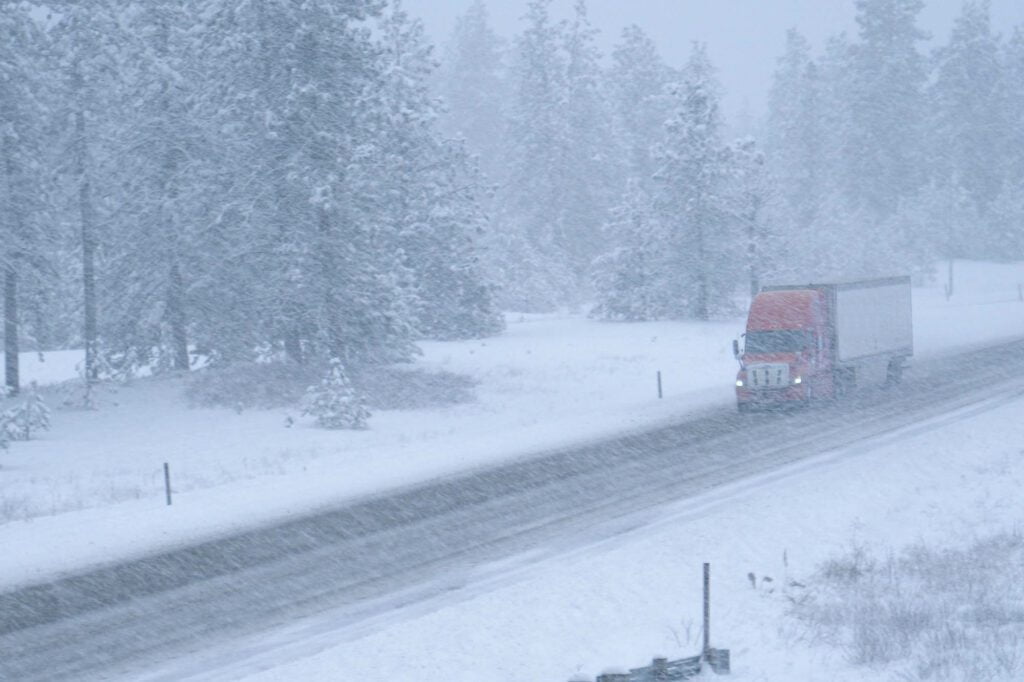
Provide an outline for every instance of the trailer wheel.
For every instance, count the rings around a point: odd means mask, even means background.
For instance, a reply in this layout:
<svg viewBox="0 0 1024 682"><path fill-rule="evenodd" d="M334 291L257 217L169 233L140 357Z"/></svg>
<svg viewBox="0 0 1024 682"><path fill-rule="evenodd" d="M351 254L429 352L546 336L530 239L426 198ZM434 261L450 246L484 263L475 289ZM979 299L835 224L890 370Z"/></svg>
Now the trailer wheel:
<svg viewBox="0 0 1024 682"><path fill-rule="evenodd" d="M851 393L856 383L856 376L853 369L839 369L834 371L833 376L833 395L836 400L842 399Z"/></svg>

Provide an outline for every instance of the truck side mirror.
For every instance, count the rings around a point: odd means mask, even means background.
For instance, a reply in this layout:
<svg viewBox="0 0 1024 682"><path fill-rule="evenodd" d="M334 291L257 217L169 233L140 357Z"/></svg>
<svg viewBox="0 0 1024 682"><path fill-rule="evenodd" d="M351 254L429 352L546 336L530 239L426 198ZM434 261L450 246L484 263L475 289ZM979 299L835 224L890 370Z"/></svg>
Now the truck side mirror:
<svg viewBox="0 0 1024 682"><path fill-rule="evenodd" d="M734 339L732 342L734 357L738 359L740 356L739 344L738 339Z"/></svg>

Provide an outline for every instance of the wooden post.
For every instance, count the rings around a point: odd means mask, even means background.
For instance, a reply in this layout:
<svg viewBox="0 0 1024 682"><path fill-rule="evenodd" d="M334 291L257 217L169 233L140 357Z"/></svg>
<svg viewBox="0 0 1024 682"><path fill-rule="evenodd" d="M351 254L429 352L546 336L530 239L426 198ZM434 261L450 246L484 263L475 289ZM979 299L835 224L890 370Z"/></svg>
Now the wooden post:
<svg viewBox="0 0 1024 682"><path fill-rule="evenodd" d="M706 562L703 565L703 655L707 659L710 649L710 564Z"/></svg>
<svg viewBox="0 0 1024 682"><path fill-rule="evenodd" d="M954 263L951 257L948 262L948 266L947 281L944 288L946 300L949 301L954 292Z"/></svg>
<svg viewBox="0 0 1024 682"><path fill-rule="evenodd" d="M660 373L660 369L657 373L657 384L658 398L660 399L663 397L661 371Z"/></svg>
<svg viewBox="0 0 1024 682"><path fill-rule="evenodd" d="M166 503L169 507L172 503L171 487L170 482L169 465L166 461L163 466L164 468L165 491L166 493Z"/></svg>

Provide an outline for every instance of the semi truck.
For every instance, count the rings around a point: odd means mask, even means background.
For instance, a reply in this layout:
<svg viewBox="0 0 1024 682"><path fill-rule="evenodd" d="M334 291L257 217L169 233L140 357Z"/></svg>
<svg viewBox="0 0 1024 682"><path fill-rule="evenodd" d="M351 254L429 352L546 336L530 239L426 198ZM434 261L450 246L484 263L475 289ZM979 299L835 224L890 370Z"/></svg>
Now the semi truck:
<svg viewBox="0 0 1024 682"><path fill-rule="evenodd" d="M859 386L872 383L893 384L899 381L908 360L913 354L911 287L909 276L882 279L797 285L766 286L751 300L742 349L739 340L733 341L733 352L740 364L736 380L737 405L741 413L759 406L805 404L820 399L837 399Z"/></svg>

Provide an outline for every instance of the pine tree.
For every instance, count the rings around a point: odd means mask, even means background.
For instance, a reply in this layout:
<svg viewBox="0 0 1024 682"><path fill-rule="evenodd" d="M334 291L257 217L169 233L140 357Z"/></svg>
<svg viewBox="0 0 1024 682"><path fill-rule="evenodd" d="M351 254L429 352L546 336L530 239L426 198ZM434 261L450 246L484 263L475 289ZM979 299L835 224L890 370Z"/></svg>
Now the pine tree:
<svg viewBox="0 0 1024 682"><path fill-rule="evenodd" d="M302 414L313 416L320 427L331 429L361 429L366 428L370 413L356 393L346 373L341 359L333 358L330 362L327 376L317 385L309 387L306 394L306 403Z"/></svg>
<svg viewBox="0 0 1024 682"><path fill-rule="evenodd" d="M695 44L681 83L675 87L672 115L666 126L666 141L657 154L659 188L656 200L658 215L670 234L669 250L672 263L672 279L667 285L666 294L673 303L672 315L707 320L716 311L727 307L735 280L737 257L735 250L737 241L732 233L735 224L731 219L725 195L727 177L726 154L721 142L718 86L704 46Z"/></svg>
<svg viewBox="0 0 1024 682"><path fill-rule="evenodd" d="M613 209L606 229L610 235L611 250L597 259L593 265L594 287L598 302L592 312L594 316L609 320L634 321L654 320L672 315L673 311L669 290L674 262L668 256L669 238L655 212L653 200L645 189L644 184L638 179L631 181L622 205Z"/></svg>
<svg viewBox="0 0 1024 682"><path fill-rule="evenodd" d="M45 71L42 54L43 44L42 37L30 14L30 7L21 3L6 2L0 5L0 33L4 38L0 43L0 238L0 267L3 271L5 385L12 395L20 390L19 363L19 336L23 333L20 304L28 283L46 269L47 254L52 252L53 233L43 215L46 202L45 170L40 161L43 157L42 130L45 115L41 76Z"/></svg>
<svg viewBox="0 0 1024 682"><path fill-rule="evenodd" d="M737 226L737 231L742 237L751 297L757 294L766 275L771 275L777 265L778 254L773 245L776 240L769 223L769 205L775 193L775 187L766 165L765 157L753 138L747 137L735 141L729 150L729 187L727 195L731 207L730 212Z"/></svg>
<svg viewBox="0 0 1024 682"><path fill-rule="evenodd" d="M631 181L638 181L649 190L656 170L651 151L664 135L664 122L668 119L670 101L667 90L674 77L661 58L653 41L635 24L623 30L620 42L612 52L612 64L607 76L607 88L611 102L615 132L620 139L619 146L623 151L626 161L624 175Z"/></svg>
<svg viewBox="0 0 1024 682"><path fill-rule="evenodd" d="M96 197L97 190L104 193L105 174L96 155L106 133L101 127L115 117L117 84L112 76L118 73L117 50L127 42L114 15L113 8L106 0L87 0L62 7L57 24L49 31L58 59L58 67L64 79L56 117L72 123L62 134L67 143L63 153L71 162L62 169L69 183L67 190L77 221L76 239L70 240L80 254L80 262L74 268L60 267L60 273L75 272L80 278L80 286L70 289L81 302L82 318L79 335L85 352L84 378L88 384L98 379L99 303L97 299L98 253L101 244L100 219Z"/></svg>
<svg viewBox="0 0 1024 682"><path fill-rule="evenodd" d="M824 190L823 177L825 155L821 85L818 67L811 56L809 43L794 29L787 33L786 51L778 63L769 97L767 152L773 176L777 178L782 200L793 231L803 233L811 230L817 217Z"/></svg>
<svg viewBox="0 0 1024 682"><path fill-rule="evenodd" d="M32 434L44 430L49 430L51 421L50 411L44 400L33 385L31 392L19 409L18 425L20 429L20 440L31 440Z"/></svg>
<svg viewBox="0 0 1024 682"><path fill-rule="evenodd" d="M578 289L585 295L589 264L603 249L603 236L599 228L621 187L618 183L619 150L615 146L600 66L601 55L596 46L597 31L590 23L585 0L576 0L572 18L562 38L566 69L564 103L560 110L564 119L561 127L564 135L558 147L557 172L550 180L555 182L559 197L559 204L552 206L556 248L562 252L570 265Z"/></svg>
<svg viewBox="0 0 1024 682"><path fill-rule="evenodd" d="M566 137L566 121L561 108L565 104L566 82L566 61L561 49L564 29L552 21L550 14L551 0L530 0L525 17L526 28L518 38L511 71L512 91L503 156L507 159L508 177L502 191L498 220L488 251L495 261L491 266L499 275L504 309L549 310L577 296L578 284L564 249L561 226L562 182L558 176Z"/></svg>
<svg viewBox="0 0 1024 682"><path fill-rule="evenodd" d="M850 115L850 125L847 139L847 185L852 206L880 218L892 215L901 199L914 193L923 182L920 150L924 111L923 89L926 77L924 62L916 44L927 36L915 25L917 17L924 5L923 0L856 0L860 42L853 47L850 97L846 104Z"/></svg>
<svg viewBox="0 0 1024 682"><path fill-rule="evenodd" d="M111 231L103 289L99 292L106 304L101 333L109 344L103 351L122 356L133 354L156 371L170 370L185 371L190 367L189 344L192 304L189 293L191 283L198 277L194 260L210 197L207 189L208 173L216 153L215 138L196 119L198 12L189 3L154 2L142 6L139 12L128 15L127 33L133 38L121 54L125 96L137 104L124 112L125 149L115 179L120 189L121 215Z"/></svg>
<svg viewBox="0 0 1024 682"><path fill-rule="evenodd" d="M403 153L390 145L402 142L391 135L385 56L387 47L375 41L367 22L379 16L384 4L375 0L295 3L265 0L238 6L225 5L215 17L219 34L231 36L221 48L212 45L207 49L235 75L218 95L224 124L232 127L231 144L250 165L244 179L231 185L229 210L221 212L220 232L246 273L256 264L261 277L248 278L243 309L253 309L257 324L248 330L300 363L315 357L337 357L349 364L407 359L414 351L416 291L414 279L395 246L394 219L388 193L394 189L392 160ZM236 349L252 345L234 333Z"/></svg>
<svg viewBox="0 0 1024 682"><path fill-rule="evenodd" d="M487 7L483 0L474 0L465 13L457 19L450 39L446 46L438 75L439 89L447 108L441 119L442 129L448 136L465 139L468 153L479 156L480 169L491 182L501 182L506 175L501 156L501 141L504 126L506 93L505 68L506 46L504 40L494 32L489 23Z"/></svg>
<svg viewBox="0 0 1024 682"><path fill-rule="evenodd" d="M983 213L999 193L1006 170L1005 151L1008 130L1004 117L1004 84L997 40L991 33L988 0L968 0L955 22L949 42L936 52L936 78L930 90L931 116L928 138L931 144L930 167L938 184L949 186L960 183L975 202L978 211ZM999 247L992 244L995 254Z"/></svg>
<svg viewBox="0 0 1024 682"><path fill-rule="evenodd" d="M409 286L416 291L414 306L417 332L431 338L461 338L482 336L500 330L503 323L493 305L492 289L484 279L477 256L477 239L486 224L477 199L483 183L458 142L443 139L437 130L439 104L429 93L429 81L436 67L421 22L412 20L395 1L382 20L382 62L383 86L380 91L378 131L375 137L382 151L380 192L390 199L380 208L394 249L402 255L401 267L410 274Z"/></svg>
<svg viewBox="0 0 1024 682"><path fill-rule="evenodd" d="M1024 26L1016 26L1004 48L1002 58L1006 91L1006 98L1004 102L1004 113L1008 134L1006 146L1008 169L1008 185L1014 187L1024 186Z"/></svg>

